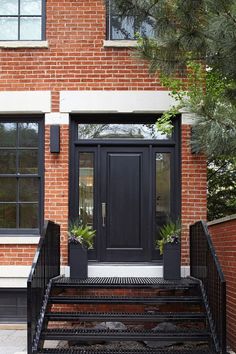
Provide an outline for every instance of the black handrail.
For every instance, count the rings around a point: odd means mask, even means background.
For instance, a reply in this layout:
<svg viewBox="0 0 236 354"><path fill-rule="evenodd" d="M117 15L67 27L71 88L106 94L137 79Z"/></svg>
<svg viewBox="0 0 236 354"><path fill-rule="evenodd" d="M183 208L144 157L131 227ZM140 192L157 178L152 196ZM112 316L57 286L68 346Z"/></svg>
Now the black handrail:
<svg viewBox="0 0 236 354"><path fill-rule="evenodd" d="M42 320L42 307L45 295L46 295L46 290L51 278L60 275L60 226L50 221L46 221L44 227L35 255L27 283L27 336L28 354L32 354L37 348L39 339L38 336L38 329Z"/></svg>
<svg viewBox="0 0 236 354"><path fill-rule="evenodd" d="M226 282L211 239L206 222L200 221L190 226L190 274L201 281L202 289L206 302L208 317L216 352L223 354L226 354Z"/></svg>

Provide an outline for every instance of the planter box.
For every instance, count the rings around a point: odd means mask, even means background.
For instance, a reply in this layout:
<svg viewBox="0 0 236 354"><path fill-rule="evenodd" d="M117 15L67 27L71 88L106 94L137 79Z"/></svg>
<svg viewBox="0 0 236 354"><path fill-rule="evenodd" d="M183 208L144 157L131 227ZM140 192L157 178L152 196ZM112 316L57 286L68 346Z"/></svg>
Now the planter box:
<svg viewBox="0 0 236 354"><path fill-rule="evenodd" d="M70 273L70 277L73 279L86 279L88 276L88 262L87 249L82 247L81 244L75 244L71 243L70 245L69 243L69 255Z"/></svg>
<svg viewBox="0 0 236 354"><path fill-rule="evenodd" d="M168 243L164 245L163 260L163 278L166 280L179 280L181 277L180 268L181 270L181 250L180 243L176 244L177 243Z"/></svg>

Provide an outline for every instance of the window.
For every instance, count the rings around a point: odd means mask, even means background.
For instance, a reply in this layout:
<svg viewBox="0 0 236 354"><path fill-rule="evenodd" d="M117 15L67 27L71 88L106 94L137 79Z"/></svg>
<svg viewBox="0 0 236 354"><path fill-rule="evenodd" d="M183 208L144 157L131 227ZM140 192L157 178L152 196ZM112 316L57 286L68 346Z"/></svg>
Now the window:
<svg viewBox="0 0 236 354"><path fill-rule="evenodd" d="M79 124L78 129L78 138L83 140L84 139L131 139L146 140L144 139L151 140L166 140L172 138L168 136L157 130L154 124Z"/></svg>
<svg viewBox="0 0 236 354"><path fill-rule="evenodd" d="M134 40L136 33L140 34L147 37L153 37L153 18L147 18L141 22L137 20L136 16L128 16L124 17L117 13L117 9L116 9L112 0L108 0L107 5L107 40Z"/></svg>
<svg viewBox="0 0 236 354"><path fill-rule="evenodd" d="M42 173L40 167L42 164L42 158L43 150L41 146L39 147L39 137L41 134L41 124L37 121L8 121L0 122L0 229L8 231L11 230L39 230L40 226L41 212L41 201L40 199L42 187Z"/></svg>
<svg viewBox="0 0 236 354"><path fill-rule="evenodd" d="M9 41L43 40L45 36L45 0L0 0L0 40Z"/></svg>

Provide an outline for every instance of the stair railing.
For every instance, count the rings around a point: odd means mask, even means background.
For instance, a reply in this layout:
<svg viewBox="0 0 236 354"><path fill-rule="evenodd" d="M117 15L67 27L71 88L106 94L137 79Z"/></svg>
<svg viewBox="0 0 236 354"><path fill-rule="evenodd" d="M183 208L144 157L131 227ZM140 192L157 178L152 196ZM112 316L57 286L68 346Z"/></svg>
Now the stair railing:
<svg viewBox="0 0 236 354"><path fill-rule="evenodd" d="M42 323L43 311L43 305L47 287L50 281L50 279L60 275L60 226L51 221L46 221L44 227L35 255L27 283L27 336L28 354L32 354L37 347L39 339L39 328Z"/></svg>
<svg viewBox="0 0 236 354"><path fill-rule="evenodd" d="M215 347L217 353L226 354L226 282L211 239L207 225L204 221L200 221L190 226L190 272L191 276L200 280L201 287L208 316L209 323Z"/></svg>

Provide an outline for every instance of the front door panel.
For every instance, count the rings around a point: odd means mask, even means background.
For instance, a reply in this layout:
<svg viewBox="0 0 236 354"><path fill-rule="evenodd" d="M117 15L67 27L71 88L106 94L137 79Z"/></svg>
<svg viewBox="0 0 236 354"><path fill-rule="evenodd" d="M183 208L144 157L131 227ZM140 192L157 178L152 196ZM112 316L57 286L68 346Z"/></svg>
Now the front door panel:
<svg viewBox="0 0 236 354"><path fill-rule="evenodd" d="M150 233L148 229L150 212L149 211L150 197L149 189L148 148L127 148L101 148L101 155L101 227L101 253L102 261L118 262L119 261L145 261L148 256L148 234Z"/></svg>

